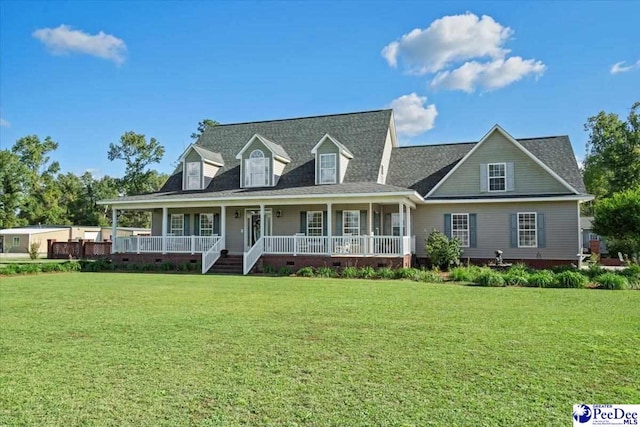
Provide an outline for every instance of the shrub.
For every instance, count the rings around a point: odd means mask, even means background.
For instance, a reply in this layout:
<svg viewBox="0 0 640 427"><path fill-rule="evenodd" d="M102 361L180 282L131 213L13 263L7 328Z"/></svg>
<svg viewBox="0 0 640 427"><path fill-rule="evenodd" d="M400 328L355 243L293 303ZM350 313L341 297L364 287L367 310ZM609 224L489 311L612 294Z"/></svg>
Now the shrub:
<svg viewBox="0 0 640 427"><path fill-rule="evenodd" d="M624 276L618 275L614 273L609 272L600 275L595 278L594 281L598 286L604 289L617 290L623 290L629 288L629 284L628 280Z"/></svg>
<svg viewBox="0 0 640 427"><path fill-rule="evenodd" d="M34 241L29 244L28 252L31 260L34 260L38 258L39 254L39 250L41 246L41 242L39 241Z"/></svg>
<svg viewBox="0 0 640 427"><path fill-rule="evenodd" d="M594 279L596 277L606 273L607 271L603 268L597 265L591 264L590 264L588 268L584 270L587 275L590 279Z"/></svg>
<svg viewBox="0 0 640 427"><path fill-rule="evenodd" d="M351 266L347 266L342 270L341 275L342 278L352 279L358 277L358 269L355 267Z"/></svg>
<svg viewBox="0 0 640 427"><path fill-rule="evenodd" d="M451 270L449 276L450 280L458 282L473 282L477 274L477 267L456 267Z"/></svg>
<svg viewBox="0 0 640 427"><path fill-rule="evenodd" d="M395 273L396 273L396 278L401 279L418 280L415 278L419 277L420 272L421 271L415 268L410 268L402 267L404 268L397 269Z"/></svg>
<svg viewBox="0 0 640 427"><path fill-rule="evenodd" d="M587 277L580 272L576 271L567 270L556 275L557 283L561 288L584 288L588 281Z"/></svg>
<svg viewBox="0 0 640 427"><path fill-rule="evenodd" d="M414 280L424 282L434 283L438 283L443 281L441 274L438 270L419 270Z"/></svg>
<svg viewBox="0 0 640 427"><path fill-rule="evenodd" d="M528 286L537 287L548 288L553 287L556 280L555 276L552 271L546 270L541 270L534 273L529 276Z"/></svg>
<svg viewBox="0 0 640 427"><path fill-rule="evenodd" d="M302 277L313 277L314 275L314 271L313 267L302 267L297 271L296 275Z"/></svg>
<svg viewBox="0 0 640 427"><path fill-rule="evenodd" d="M369 266L364 266L358 270L358 275L360 278L367 279L372 279L376 277L376 273L373 267Z"/></svg>
<svg viewBox="0 0 640 427"><path fill-rule="evenodd" d="M176 265L174 262L170 261L164 261L158 267L160 271L172 271L176 269Z"/></svg>
<svg viewBox="0 0 640 427"><path fill-rule="evenodd" d="M556 274L562 273L566 271L571 271L573 272L578 270L573 266L571 265L557 265L552 267L551 266L551 271Z"/></svg>
<svg viewBox="0 0 640 427"><path fill-rule="evenodd" d="M505 282L507 286L528 286L529 280L529 275L526 271L518 270L517 269L513 271L508 271L503 277Z"/></svg>
<svg viewBox="0 0 640 427"><path fill-rule="evenodd" d="M292 268L288 266L282 266L278 271L278 275L283 276L290 276L292 273Z"/></svg>
<svg viewBox="0 0 640 427"><path fill-rule="evenodd" d="M505 286L505 281L502 276L498 273L494 271L484 271L476 278L475 283L481 286L494 287L500 287Z"/></svg>
<svg viewBox="0 0 640 427"><path fill-rule="evenodd" d="M506 271L509 273L514 273L519 275L528 274L531 272L529 268L526 264L522 263L515 263Z"/></svg>
<svg viewBox="0 0 640 427"><path fill-rule="evenodd" d="M190 270L190 263L186 262L185 262L178 264L178 270L182 272L186 272Z"/></svg>
<svg viewBox="0 0 640 427"><path fill-rule="evenodd" d="M376 277L380 279L391 280L395 278L395 273L391 268L387 267L383 267L378 269L376 273Z"/></svg>
<svg viewBox="0 0 640 427"><path fill-rule="evenodd" d="M462 252L459 241L456 239L450 239L439 231L434 229L427 239L426 246L426 250L432 264L447 271L451 266L455 266L459 265Z"/></svg>
<svg viewBox="0 0 640 427"><path fill-rule="evenodd" d="M316 269L315 274L318 277L323 277L330 278L338 276L336 270L330 267L326 266L321 266Z"/></svg>
<svg viewBox="0 0 640 427"><path fill-rule="evenodd" d="M270 265L264 265L262 269L263 273L266 274L276 274L276 269L274 266Z"/></svg>

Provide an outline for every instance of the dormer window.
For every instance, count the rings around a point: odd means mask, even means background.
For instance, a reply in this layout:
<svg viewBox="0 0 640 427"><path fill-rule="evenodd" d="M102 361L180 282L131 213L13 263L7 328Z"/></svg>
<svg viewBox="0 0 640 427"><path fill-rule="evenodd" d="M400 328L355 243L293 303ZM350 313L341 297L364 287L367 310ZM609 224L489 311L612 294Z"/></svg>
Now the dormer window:
<svg viewBox="0 0 640 427"><path fill-rule="evenodd" d="M499 191L506 191L506 163L491 163L487 165L488 169L488 188L490 192Z"/></svg>
<svg viewBox="0 0 640 427"><path fill-rule="evenodd" d="M185 151L180 158L181 166L183 175L182 184L182 189L186 191L193 190L201 190L207 187L220 169L224 166L223 158L219 153L213 152L205 148L192 143Z"/></svg>
<svg viewBox="0 0 640 427"><path fill-rule="evenodd" d="M336 183L336 153L330 153L328 154L320 154L320 177L319 184L332 184Z"/></svg>
<svg viewBox="0 0 640 427"><path fill-rule="evenodd" d="M187 175L186 180L187 186L186 190L196 190L201 189L201 182L202 178L201 169L201 162L187 162L186 165Z"/></svg>
<svg viewBox="0 0 640 427"><path fill-rule="evenodd" d="M254 187L269 186L269 171L270 159L265 156L262 150L256 149L251 152L249 158L245 160L245 187Z"/></svg>

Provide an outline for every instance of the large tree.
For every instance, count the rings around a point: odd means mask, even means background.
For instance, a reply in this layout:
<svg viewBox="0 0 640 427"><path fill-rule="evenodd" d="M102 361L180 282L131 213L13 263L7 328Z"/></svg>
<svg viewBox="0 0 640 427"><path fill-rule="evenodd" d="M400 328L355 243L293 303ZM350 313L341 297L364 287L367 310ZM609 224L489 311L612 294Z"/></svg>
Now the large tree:
<svg viewBox="0 0 640 427"><path fill-rule="evenodd" d="M640 186L623 191L596 201L593 228L595 232L608 238L607 241L610 249L615 248L628 254L632 254L637 257L640 256Z"/></svg>
<svg viewBox="0 0 640 427"><path fill-rule="evenodd" d="M8 150L0 150L0 229L9 228L25 224L25 220L18 217L18 214L22 206L24 200L25 192L24 178L27 172L26 168L17 155Z"/></svg>
<svg viewBox="0 0 640 427"><path fill-rule="evenodd" d="M211 127L220 125L220 123L214 120L210 119L205 119L198 123L198 125L197 132L191 134L191 138L196 140L203 134L205 130Z"/></svg>
<svg viewBox="0 0 640 427"><path fill-rule="evenodd" d="M640 185L640 100L632 105L626 121L621 120L617 114L602 112L588 119L584 129L589 132L589 139L586 146L586 155L584 163L584 180L588 191L598 197L607 196Z"/></svg>

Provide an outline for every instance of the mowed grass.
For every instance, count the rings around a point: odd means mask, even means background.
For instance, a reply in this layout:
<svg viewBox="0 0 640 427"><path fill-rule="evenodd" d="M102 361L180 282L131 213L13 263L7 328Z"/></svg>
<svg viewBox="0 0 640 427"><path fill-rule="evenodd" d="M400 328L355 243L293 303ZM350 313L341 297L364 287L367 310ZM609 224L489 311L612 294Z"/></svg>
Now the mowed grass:
<svg viewBox="0 0 640 427"><path fill-rule="evenodd" d="M65 273L0 279L0 425L213 425L308 425L312 426L431 425L454 426L569 425L574 403L640 403L640 292L563 289L487 288L408 282L255 277L95 273Z"/></svg>

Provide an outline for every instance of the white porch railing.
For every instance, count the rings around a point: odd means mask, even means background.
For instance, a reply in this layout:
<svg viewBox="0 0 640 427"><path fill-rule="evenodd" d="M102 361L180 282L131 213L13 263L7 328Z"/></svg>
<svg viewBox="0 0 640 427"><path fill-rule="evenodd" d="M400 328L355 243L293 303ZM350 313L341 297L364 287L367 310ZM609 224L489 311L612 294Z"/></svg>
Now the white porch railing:
<svg viewBox="0 0 640 427"><path fill-rule="evenodd" d="M193 254L206 252L222 239L218 236L134 236L132 237L117 237L115 240L115 253L188 253Z"/></svg>
<svg viewBox="0 0 640 427"><path fill-rule="evenodd" d="M293 236L264 236L264 242L263 253L270 254L313 255L340 255L363 256L400 256L412 253L412 236L334 236L330 238L326 236L313 236L295 235Z"/></svg>
<svg viewBox="0 0 640 427"><path fill-rule="evenodd" d="M252 247L248 251L244 253L243 260L243 274L246 276L257 261L262 255L264 251L264 237L260 237Z"/></svg>
<svg viewBox="0 0 640 427"><path fill-rule="evenodd" d="M202 253L202 274L205 274L215 263L219 259L221 251L225 246L225 237L221 237L208 251Z"/></svg>

